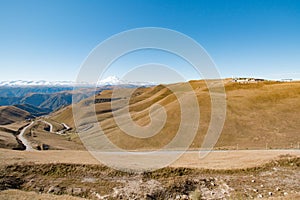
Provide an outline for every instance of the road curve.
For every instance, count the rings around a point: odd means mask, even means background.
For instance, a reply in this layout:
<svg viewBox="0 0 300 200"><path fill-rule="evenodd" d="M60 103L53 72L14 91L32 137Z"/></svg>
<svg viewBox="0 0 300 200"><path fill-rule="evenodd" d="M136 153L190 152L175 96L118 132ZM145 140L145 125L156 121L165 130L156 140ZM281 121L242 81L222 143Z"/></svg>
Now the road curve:
<svg viewBox="0 0 300 200"><path fill-rule="evenodd" d="M70 127L64 123L60 124L64 127L64 129L56 132L53 131L53 125L51 123L44 120L40 121L50 126L50 131L48 132L53 133L55 133L59 135L65 134L64 133L64 132L70 130Z"/></svg>
<svg viewBox="0 0 300 200"><path fill-rule="evenodd" d="M53 130L53 125L50 123L44 120L42 121L40 122L42 122L48 125L49 125L50 129L50 131L48 132L54 133Z"/></svg>
<svg viewBox="0 0 300 200"><path fill-rule="evenodd" d="M25 126L21 131L19 135L16 136L23 144L26 148L25 150L28 151L35 151L35 150L31 145L29 141L24 137L24 134L28 128L32 125L33 125L34 121L32 121L29 125Z"/></svg>
<svg viewBox="0 0 300 200"><path fill-rule="evenodd" d="M69 130L71 128L69 126L64 123L61 124L66 128L64 129Z"/></svg>
<svg viewBox="0 0 300 200"><path fill-rule="evenodd" d="M60 131L59 131L56 133L60 135L63 134L67 131L70 130L70 127L64 123L61 124L64 126L64 129Z"/></svg>

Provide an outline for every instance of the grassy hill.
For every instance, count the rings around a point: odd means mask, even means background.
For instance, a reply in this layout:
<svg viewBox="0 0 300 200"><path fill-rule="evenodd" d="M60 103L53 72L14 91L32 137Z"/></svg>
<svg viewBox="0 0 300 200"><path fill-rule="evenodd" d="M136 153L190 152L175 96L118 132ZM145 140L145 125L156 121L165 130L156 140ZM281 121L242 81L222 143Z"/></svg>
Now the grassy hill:
<svg viewBox="0 0 300 200"><path fill-rule="evenodd" d="M51 112L51 110L49 109L42 108L36 107L32 105L28 104L16 104L18 105L13 105L16 107L26 111L30 113L31 115L36 116L40 116L45 115Z"/></svg>
<svg viewBox="0 0 300 200"><path fill-rule="evenodd" d="M10 124L19 121L23 121L29 118L33 116L28 112L19 108L18 108L14 106L0 106L0 125Z"/></svg>
<svg viewBox="0 0 300 200"><path fill-rule="evenodd" d="M23 121L27 119L36 117L47 114L51 111L49 109L45 109L39 108L29 104L16 104L18 105L8 106L0 106L0 125L5 125Z"/></svg>
<svg viewBox="0 0 300 200"><path fill-rule="evenodd" d="M297 147L300 140L300 136L299 132L300 128L300 82L282 83L265 81L267 82L252 83L244 84L231 82L226 80L225 85L227 104L227 115L224 127L221 135L215 148L220 149L237 149L290 148ZM177 99L171 91L163 85L159 85L151 88L142 88L136 89L130 99L130 104L128 108L132 119L138 124L142 126L146 126L150 123L149 110L155 103L164 106L167 115L167 119L166 123L160 132L154 136L146 139L135 138L124 133L117 125L113 117L112 112L111 102L103 100L111 98L111 91L104 91L99 95L96 96L96 102L93 103L90 98L84 100L79 103L82 119L82 127L93 123L92 118L92 114L88 106L95 103L95 106L98 120L105 133L112 142L122 148L127 149L148 149L159 148L169 143L177 132L180 122L180 107ZM210 120L211 114L211 100L206 85L204 81L191 81L190 83L194 90L197 96L200 109L200 125L191 148L196 148L200 147L206 134ZM70 106L53 114L52 119L62 122L74 127L72 109ZM190 94L183 91L184 96L183 105L188 107L190 104L188 96ZM116 101L121 105L114 110L123 110L122 103L124 100L121 95ZM178 90L188 83L178 83L171 85ZM160 113L156 113L153 117L158 120L162 117Z"/></svg>

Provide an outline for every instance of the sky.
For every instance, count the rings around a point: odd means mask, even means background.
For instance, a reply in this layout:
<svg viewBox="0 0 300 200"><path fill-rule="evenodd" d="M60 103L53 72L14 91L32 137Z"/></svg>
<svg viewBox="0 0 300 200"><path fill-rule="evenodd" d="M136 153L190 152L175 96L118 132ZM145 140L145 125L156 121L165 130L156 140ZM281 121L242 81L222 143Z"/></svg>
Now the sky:
<svg viewBox="0 0 300 200"><path fill-rule="evenodd" d="M132 29L146 27L160 27L175 30L192 38L204 48L213 60L222 78L231 77L255 77L273 79L291 78L300 80L300 1L296 0L242 0L194 0L116 0L53 0L49 1L31 0L0 0L0 80L46 80L50 81L59 80L75 80L82 64L89 54L95 47L108 38L118 33ZM134 66L146 63L158 63L169 64L186 79L195 79L199 77L185 61L173 55L155 51L142 51L121 59L106 72L105 76L115 75L123 77L129 69L125 66Z"/></svg>

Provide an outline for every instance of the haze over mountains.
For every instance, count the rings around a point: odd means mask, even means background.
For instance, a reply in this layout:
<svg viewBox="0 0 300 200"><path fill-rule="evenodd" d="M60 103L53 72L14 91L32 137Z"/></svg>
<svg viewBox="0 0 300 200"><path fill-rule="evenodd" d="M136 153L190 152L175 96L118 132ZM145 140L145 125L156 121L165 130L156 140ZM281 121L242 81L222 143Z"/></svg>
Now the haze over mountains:
<svg viewBox="0 0 300 200"><path fill-rule="evenodd" d="M13 166L3 169L2 175L11 169L11 175L4 177L1 181L6 185L15 174L19 174L24 177L23 173L27 173L26 187L34 188L31 184L37 184L39 193L44 188L42 192L47 193L55 188L60 192L68 191L72 191L74 180L79 180L75 187L87 188L91 191L97 187L99 182L82 182L88 177L95 177L101 172L99 177L103 177L103 170L109 170L109 178L104 180L105 187L112 185L110 191L114 191L115 184L132 176L120 177L109 168L103 167L100 158L101 165L84 150L102 151L119 166L123 164L134 167L138 164L133 157L111 149L104 136L113 144L124 150L128 150L144 154L146 151L159 150L167 146L178 136L178 129L183 126L182 139L173 146L141 163L147 166L151 163L158 163L182 151L183 147L181 141L191 138L193 142L186 147L193 151L185 152L171 167L180 167L168 170L167 182L189 175L189 180L205 172L211 177L214 171L201 171L194 175L188 169L181 167L214 169L225 169L226 172L220 183L215 184L223 185L225 180L232 184L236 182L237 172L241 173L241 177L237 187L245 183L245 176L249 177L247 181L254 188L261 188L261 183L265 185L270 182L270 178L261 181L261 173L272 174L275 168L281 172L285 172L286 182L299 186L298 182L293 182L290 177L297 181L298 176L293 175L298 172L297 163L288 157L291 162L286 164L295 172L280 170L278 164L270 166L270 171L264 172L257 168L257 163L264 163L281 155L299 155L299 134L300 82L276 82L270 81L250 82L235 82L228 79L224 80L227 99L227 116L222 132L208 160L199 158L198 150L207 134L212 112L211 98L205 81L201 80L148 87L138 87L110 86L98 87L99 91L93 96L83 97L84 92L91 92L92 88L83 88L73 91L63 91L52 93L29 93L22 99L29 103L36 103L39 107L28 104L20 104L12 106L0 106L0 147L2 159L2 163L31 163L30 167L18 166ZM34 118L43 114L45 107L56 101L58 106L69 94L79 94L77 103L52 111L45 116ZM200 119L198 128L195 137L190 137L190 128L193 124L192 115L199 110L190 101L193 96L200 107ZM166 120L161 130L149 137L143 137L147 132L152 131L151 124L156 121L164 121L163 113L159 111L157 104L164 108L166 116ZM146 129L137 132L139 137L134 137L120 127L131 125L126 118ZM101 166L91 173L88 163L94 166ZM267 191L274 191L278 185L276 181ZM188 120L182 120L181 112L188 113ZM254 172L257 177L246 174L254 169L260 171ZM175 96L170 88L180 92L180 97ZM166 178L166 171L157 171L153 173L162 173L161 177ZM142 184L139 172L138 179L133 185ZM44 179L35 179L41 173L46 174ZM64 185L57 184L58 174ZM39 165L38 171L27 172ZM81 118L74 125L74 116ZM295 186L290 186L292 191L299 191ZM212 86L218 88L221 84L214 84L212 79ZM79 108L76 116L73 111L75 107ZM77 173L76 177L70 177L71 172ZM213 179L207 179L210 188ZM47 182L54 172L53 181ZM70 165L72 163L80 163L78 167ZM234 172L227 170L233 168L239 169ZM113 95L112 89L116 89L117 93ZM127 109L130 115L123 115ZM187 85L191 86L191 90L186 90ZM15 171L21 168L22 174ZM99 123L103 132L98 129ZM174 190L178 190L177 182ZM281 184L280 188L287 188ZM228 181L231 176L235 178ZM112 180L107 185L107 180ZM117 181L113 177L119 177ZM74 192L66 194L74 195ZM190 185L188 181L183 182Z"/></svg>
<svg viewBox="0 0 300 200"><path fill-rule="evenodd" d="M23 120L48 114L72 103L72 98L73 94L81 94L76 96L75 103L94 94L94 85L89 83L83 83L79 84L72 81L22 81L0 81L0 106L6 106L2 114L6 119L0 120L0 124L5 124ZM115 76L111 76L98 82L96 92L99 92L103 90L108 90L115 87L133 88L152 84L153 83L124 81ZM13 117L7 117L11 115Z"/></svg>
<svg viewBox="0 0 300 200"><path fill-rule="evenodd" d="M43 87L39 86L39 87L30 86L30 87L21 88L17 87L12 87L0 88L0 106L14 106L20 108L18 109L23 109L28 112L33 116L39 116L47 114L64 106L68 105L72 103L73 88L59 87ZM89 89L81 89L76 92L82 92L81 98L85 98L93 94L92 90L91 92L87 91ZM78 99L79 102L82 99Z"/></svg>
<svg viewBox="0 0 300 200"><path fill-rule="evenodd" d="M76 83L75 82L71 81L48 81L42 80L36 81L18 80L14 80L16 81L0 81L0 86L34 86L72 86Z"/></svg>
<svg viewBox="0 0 300 200"><path fill-rule="evenodd" d="M52 120L61 124L66 123L75 130L71 103L73 94L78 98L75 103L80 107L80 114L84 120L79 126L86 127L94 124L88 106L95 104L97 118L99 122L111 141L124 148L133 150L142 148L148 149L161 147L172 139L180 122L180 107L176 98L167 87L169 85L161 85L149 87L142 87L130 85L118 85L114 82L109 85L98 87L96 92L95 101L90 97L94 94L94 88L82 88L73 91L70 87L31 86L25 87L5 87L7 91L0 87L4 92L0 94L7 96L2 98L2 104L9 104L1 107L0 124L7 124L48 114ZM273 148L286 148L299 139L297 133L300 128L300 122L298 117L300 92L299 81L290 83L267 81L260 82L238 83L227 80L224 80L227 99L227 116L221 137L218 143L218 148L236 148L236 144L241 148L264 148L267 142ZM126 136L114 121L113 111L121 111L125 109L129 109L133 121L142 126L147 126L151 121L149 117L149 110L154 104L159 104L165 108L168 119L161 132L151 139L139 139ZM205 81L189 81L197 96L200 109L200 127L191 148L199 147L206 133L211 117L211 107L210 98ZM128 93L135 90L130 99L130 104L116 108L111 107L111 101L124 105L125 98L121 96L112 98L112 89L117 89L123 92ZM178 90L182 89L187 83L170 84ZM182 106L190 107L189 98L185 98ZM160 113L156 112L153 119L162 119ZM182 91L184 96L188 97L189 93Z"/></svg>
<svg viewBox="0 0 300 200"><path fill-rule="evenodd" d="M73 88L68 86L11 86L2 86L0 89L0 108L6 107L1 114L0 120L0 124L5 124L23 120L36 117L47 114L51 112L64 106L69 105L72 101L72 92ZM87 97L88 95L84 96Z"/></svg>
<svg viewBox="0 0 300 200"><path fill-rule="evenodd" d="M91 87L95 85L95 83L87 82L66 81L53 81L37 80L39 81L33 80L14 80L12 81L0 81L0 87L23 87L32 86L53 87L63 87L65 88L77 86L82 87ZM156 84L152 82L136 81L131 81L120 79L119 77L115 76L109 76L108 78L102 79L97 82L97 86L118 85L126 85L143 86L154 85Z"/></svg>

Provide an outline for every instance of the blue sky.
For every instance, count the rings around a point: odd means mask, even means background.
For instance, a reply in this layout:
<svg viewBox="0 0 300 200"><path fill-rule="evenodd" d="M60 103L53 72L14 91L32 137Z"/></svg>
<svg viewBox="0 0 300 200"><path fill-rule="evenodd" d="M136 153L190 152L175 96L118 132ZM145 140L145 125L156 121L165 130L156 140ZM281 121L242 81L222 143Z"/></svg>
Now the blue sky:
<svg viewBox="0 0 300 200"><path fill-rule="evenodd" d="M183 33L194 39L205 48L215 62L222 77L243 76L251 76L276 79L285 78L300 79L300 1L280 0L259 1L254 0L248 1L234 0L230 1L212 0L203 1L199 0L193 1L184 0L180 1L172 0L167 1L155 0L123 0L117 1L109 0L105 1L97 0L62 0L41 1L25 0L16 1L12 0L0 0L0 65L1 69L0 80L75 80L80 66L91 50L104 40L113 35L129 29L144 27L162 27L172 29ZM130 59L157 58L156 52L149 55L141 54L136 57L132 56ZM106 74L122 76L122 70L113 69ZM185 78L190 79L197 78L191 70L186 70ZM161 55L166 62L173 57ZM183 70L177 66L174 70Z"/></svg>

